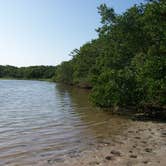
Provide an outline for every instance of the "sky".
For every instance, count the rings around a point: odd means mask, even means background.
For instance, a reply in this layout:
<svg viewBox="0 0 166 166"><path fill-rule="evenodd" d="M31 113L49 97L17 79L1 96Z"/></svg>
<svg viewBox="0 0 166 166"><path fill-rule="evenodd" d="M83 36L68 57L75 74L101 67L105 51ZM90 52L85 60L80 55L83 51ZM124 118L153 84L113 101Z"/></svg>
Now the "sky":
<svg viewBox="0 0 166 166"><path fill-rule="evenodd" d="M103 3L107 4L115 9L116 13L122 13L128 8L135 4L138 4L145 1L143 0L0 0L0 65L28 66L37 65L55 65L59 64L63 61L66 61L70 59L69 53L76 48L80 48L81 45L97 37L97 33L95 31L96 28L100 26L100 17L97 11L97 6Z"/></svg>

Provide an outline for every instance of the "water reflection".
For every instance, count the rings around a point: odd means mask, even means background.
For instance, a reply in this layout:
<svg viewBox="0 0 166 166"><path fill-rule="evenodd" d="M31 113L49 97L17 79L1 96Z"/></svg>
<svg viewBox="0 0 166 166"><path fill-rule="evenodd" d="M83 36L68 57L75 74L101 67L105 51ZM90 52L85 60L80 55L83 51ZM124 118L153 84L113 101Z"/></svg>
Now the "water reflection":
<svg viewBox="0 0 166 166"><path fill-rule="evenodd" d="M114 139L115 135L119 134L129 126L130 126L130 121L126 119L116 116L114 116L107 112L104 112L92 106L88 99L89 90L88 91L59 84L37 81L31 81L1 80L0 83L0 165L6 165L11 163L24 165L25 164L34 164L39 161L51 158L51 157L60 156L67 154L74 150L78 152L88 148L90 144L94 145L97 141L105 139Z"/></svg>

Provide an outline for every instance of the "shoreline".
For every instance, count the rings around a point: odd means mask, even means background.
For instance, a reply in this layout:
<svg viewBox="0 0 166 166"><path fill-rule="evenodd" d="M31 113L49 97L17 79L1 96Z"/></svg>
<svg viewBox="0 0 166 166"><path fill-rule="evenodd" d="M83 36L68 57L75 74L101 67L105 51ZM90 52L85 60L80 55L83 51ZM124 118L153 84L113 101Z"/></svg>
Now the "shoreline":
<svg viewBox="0 0 166 166"><path fill-rule="evenodd" d="M166 120L166 107L165 105L163 106L148 104L137 107L138 106L121 107L123 108L116 106L118 107L113 108L109 107L101 107L95 106L98 108L105 111L109 111L113 113L113 114L125 116L129 116L133 118L133 119L144 120L162 120ZM90 91L92 87L90 89L89 87L91 86L83 86L68 84L63 83L54 81L51 77L51 79L41 79L43 78L35 79L17 78L0 78L0 80L17 80L34 81L43 81L50 82L58 84L60 84L71 87L85 90L86 91Z"/></svg>
<svg viewBox="0 0 166 166"><path fill-rule="evenodd" d="M79 153L75 153L66 155L62 157L49 159L44 161L39 162L33 165L42 166L51 166L49 165L56 166L98 166L96 165L103 166L143 166L147 165L154 166L160 165L161 166L165 166L166 160L165 156L166 152L166 124L161 122L150 122L134 121L132 122L137 125L132 126L122 133L116 136L114 140L110 141L105 141L99 142L93 146L93 148L84 151Z"/></svg>
<svg viewBox="0 0 166 166"><path fill-rule="evenodd" d="M66 155L57 157L58 156L52 156L51 158L47 157L47 159L42 159L42 161L32 161L32 163L24 163L20 165L25 166L71 166L94 166L98 165L103 166L141 166L148 165L155 166L159 165L161 166L165 166L166 160L165 156L166 154L166 123L160 121L156 122L152 121L132 121L131 126L124 131L120 134L115 136L115 138L111 140L104 140L93 144L89 149L85 149L84 151L80 152L75 151L69 152L68 151ZM118 111L113 113L119 115L126 116L122 114L127 112ZM18 164L8 164L8 166L16 166ZM144 119L147 120L149 119Z"/></svg>

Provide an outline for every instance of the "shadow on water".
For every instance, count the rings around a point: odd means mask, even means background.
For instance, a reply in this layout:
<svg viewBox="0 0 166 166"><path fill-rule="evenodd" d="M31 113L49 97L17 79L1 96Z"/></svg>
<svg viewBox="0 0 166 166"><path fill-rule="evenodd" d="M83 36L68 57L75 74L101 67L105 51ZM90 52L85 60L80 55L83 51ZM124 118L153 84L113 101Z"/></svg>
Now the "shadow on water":
<svg viewBox="0 0 166 166"><path fill-rule="evenodd" d="M78 113L83 111L80 110L82 110L89 115L84 119L86 120L91 117L93 118L91 120L98 117L94 116L97 114L95 113L100 114L108 118L108 119L111 117L116 117L116 116L120 118L120 117L122 118L126 117L128 119L135 121L146 121L161 122L166 123L166 109L163 115L162 114L158 116L154 114L149 115L142 111L140 114L140 112L133 109L133 111L131 108L127 110L127 109L121 113L114 112L110 110L108 110L106 111L100 108L97 108L93 105L90 102L89 98L90 90L86 89L82 89L75 87L62 84L56 84L57 91L58 89L62 96L62 98L63 98L65 94L69 95L72 103L74 105L78 105L75 107L75 111ZM96 120L101 121L102 116L101 115L100 119L96 119Z"/></svg>
<svg viewBox="0 0 166 166"><path fill-rule="evenodd" d="M101 139L99 138L109 139L114 136L121 133L129 127L130 127L131 120L127 117L112 114L111 112L100 109L93 106L89 101L89 95L90 91L88 90L78 88L61 84L56 84L56 88L59 92L60 97L61 97L63 101L67 95L70 99L70 103L72 108L72 113L78 116L84 125L88 125L87 126L90 130L90 134L97 138Z"/></svg>

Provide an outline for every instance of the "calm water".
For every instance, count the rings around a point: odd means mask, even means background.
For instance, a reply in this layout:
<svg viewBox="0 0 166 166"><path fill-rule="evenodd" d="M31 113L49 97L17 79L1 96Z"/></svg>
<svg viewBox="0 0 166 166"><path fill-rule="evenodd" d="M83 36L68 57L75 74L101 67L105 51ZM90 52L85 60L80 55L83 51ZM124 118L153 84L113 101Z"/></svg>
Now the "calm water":
<svg viewBox="0 0 166 166"><path fill-rule="evenodd" d="M104 140L110 140L114 139L114 136L120 134L130 125L130 121L119 117L113 116L106 112L100 111L94 108L88 101L88 91L78 89L52 83L39 81L34 81L0 80L0 165L21 164L21 165L28 164L34 164L39 161L46 160L59 156L61 157L68 154L85 150L97 142Z"/></svg>

